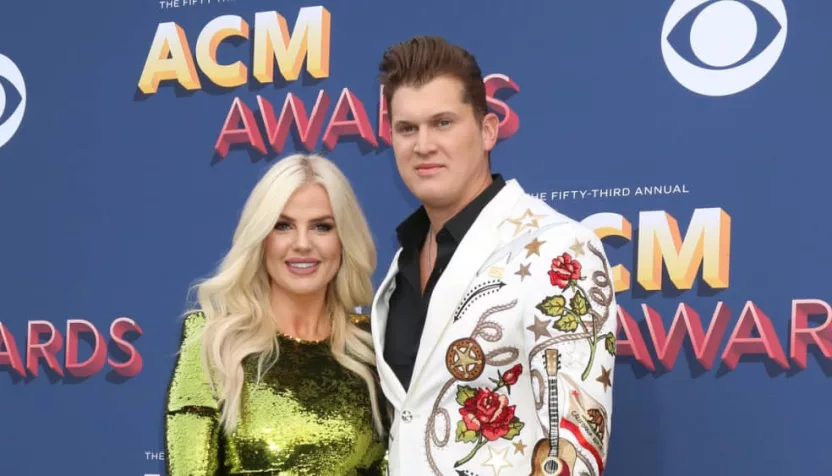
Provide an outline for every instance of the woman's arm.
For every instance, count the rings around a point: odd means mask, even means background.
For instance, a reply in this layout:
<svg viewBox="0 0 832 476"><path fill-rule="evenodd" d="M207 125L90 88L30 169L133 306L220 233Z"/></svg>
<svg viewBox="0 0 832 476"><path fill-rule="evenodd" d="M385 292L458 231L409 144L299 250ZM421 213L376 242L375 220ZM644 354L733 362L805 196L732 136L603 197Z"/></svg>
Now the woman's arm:
<svg viewBox="0 0 832 476"><path fill-rule="evenodd" d="M166 475L171 476L215 476L221 466L219 459L219 438L220 434L219 409L208 379L203 369L201 353L201 332L204 325L204 316L200 313L187 315L183 327L180 348L168 389L165 413L165 421Z"/></svg>

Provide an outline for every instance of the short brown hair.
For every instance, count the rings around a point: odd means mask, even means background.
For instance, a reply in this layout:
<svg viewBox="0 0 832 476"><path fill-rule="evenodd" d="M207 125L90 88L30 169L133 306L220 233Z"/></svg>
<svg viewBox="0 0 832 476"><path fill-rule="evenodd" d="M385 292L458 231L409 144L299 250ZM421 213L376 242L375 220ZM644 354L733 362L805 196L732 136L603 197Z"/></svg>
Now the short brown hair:
<svg viewBox="0 0 832 476"><path fill-rule="evenodd" d="M484 82L481 70L474 56L462 47L452 44L442 37L432 36L418 36L394 45L386 50L379 65L379 79L384 88L384 95L390 112L393 94L400 86L420 86L440 76L451 76L461 81L463 85L463 102L472 105L475 116L478 120L482 119L488 112Z"/></svg>

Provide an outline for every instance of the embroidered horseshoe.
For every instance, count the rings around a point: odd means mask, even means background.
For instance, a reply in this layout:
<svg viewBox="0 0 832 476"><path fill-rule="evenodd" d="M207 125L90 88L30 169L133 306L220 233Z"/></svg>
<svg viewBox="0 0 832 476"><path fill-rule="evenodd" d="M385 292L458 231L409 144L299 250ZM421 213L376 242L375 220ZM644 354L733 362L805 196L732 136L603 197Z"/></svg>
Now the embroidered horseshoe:
<svg viewBox="0 0 832 476"><path fill-rule="evenodd" d="M461 381L470 381L474 380L482 374L485 364L485 357L482 349L478 343L473 339L469 338L463 338L455 341L449 346L446 352L446 366L449 372L457 379Z"/></svg>

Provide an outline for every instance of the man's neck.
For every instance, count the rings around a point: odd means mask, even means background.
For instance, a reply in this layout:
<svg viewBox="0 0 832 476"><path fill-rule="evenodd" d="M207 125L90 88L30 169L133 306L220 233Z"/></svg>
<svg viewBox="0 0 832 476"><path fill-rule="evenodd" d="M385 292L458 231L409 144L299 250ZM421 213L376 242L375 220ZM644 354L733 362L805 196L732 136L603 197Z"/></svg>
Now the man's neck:
<svg viewBox="0 0 832 476"><path fill-rule="evenodd" d="M431 207L425 204L424 207L433 231L433 237L449 220L455 216L480 195L485 190L490 186L493 181L492 175L489 170L482 179L477 180L481 185L468 189L466 194L462 196L460 200L450 206L437 208Z"/></svg>

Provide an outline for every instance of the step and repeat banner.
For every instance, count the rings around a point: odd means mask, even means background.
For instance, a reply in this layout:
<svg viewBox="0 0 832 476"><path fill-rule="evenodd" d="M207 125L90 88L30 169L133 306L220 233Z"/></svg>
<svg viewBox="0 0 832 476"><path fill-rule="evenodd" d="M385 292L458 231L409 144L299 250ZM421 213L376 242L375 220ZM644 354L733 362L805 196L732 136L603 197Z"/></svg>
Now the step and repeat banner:
<svg viewBox="0 0 832 476"><path fill-rule="evenodd" d="M829 129L832 106L832 2L825 0L661 0L617 2L523 1L444 2L217 0L5 1L0 8L0 280L3 306L0 315L0 474L31 475L143 476L164 474L163 407L189 285L211 272L227 249L244 200L263 171L278 158L296 151L322 152L341 166L355 187L378 244L377 286L396 249L394 227L418 205L397 176L376 68L386 46L418 34L439 34L472 50L485 70L490 107L501 117L500 141L492 156L493 168L557 209L593 228L604 241L614 272L619 322L611 443L606 475L696 476L700 475L825 474L831 406L832 322ZM476 474L493 475L485 465Z"/></svg>

